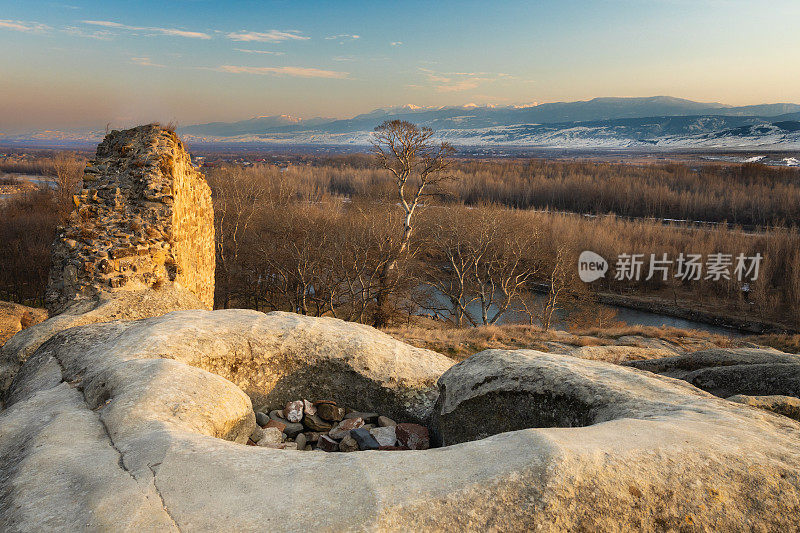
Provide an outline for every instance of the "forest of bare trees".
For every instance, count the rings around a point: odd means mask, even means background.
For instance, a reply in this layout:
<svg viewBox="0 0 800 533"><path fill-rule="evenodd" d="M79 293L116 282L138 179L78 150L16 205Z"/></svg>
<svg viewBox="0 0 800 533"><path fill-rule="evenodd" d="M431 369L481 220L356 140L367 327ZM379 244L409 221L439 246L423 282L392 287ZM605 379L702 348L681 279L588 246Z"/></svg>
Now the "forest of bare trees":
<svg viewBox="0 0 800 533"><path fill-rule="evenodd" d="M398 197L397 180L370 156L319 158L284 168L272 165L220 165L203 169L213 189L217 229L216 306L292 311L316 316L325 315L366 323L404 323L420 312L461 327L497 323L512 313L516 319L549 329L561 315L582 326L603 326L614 318L593 305L596 292L653 297L677 306L711 310L748 319L800 326L800 235L794 223L800 219L800 172L757 165L703 166L696 169L680 165L615 165L602 163L543 161L454 161L446 179L425 190L414 211L413 238L402 244L408 212ZM40 300L49 267L49 246L72 185L67 178L54 192L40 191L0 204L0 298L36 304ZM609 259L624 253L762 254L760 278L746 285L735 279L683 281L672 277L630 282L607 277L587 286L577 278L577 255L589 249ZM771 226L761 231L724 226L698 227L681 223L647 220L643 217L694 219ZM387 266L400 259L396 272L387 291ZM378 302L381 294L386 296L382 318Z"/></svg>

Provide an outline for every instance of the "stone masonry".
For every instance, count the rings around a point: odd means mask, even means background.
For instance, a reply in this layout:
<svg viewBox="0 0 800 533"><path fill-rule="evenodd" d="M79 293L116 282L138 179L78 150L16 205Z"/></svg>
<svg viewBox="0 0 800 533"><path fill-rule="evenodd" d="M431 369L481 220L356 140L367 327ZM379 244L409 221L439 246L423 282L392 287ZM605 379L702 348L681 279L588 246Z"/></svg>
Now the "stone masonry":
<svg viewBox="0 0 800 533"><path fill-rule="evenodd" d="M122 131L112 131L98 147L95 159L89 162L84 175L84 189L73 198L75 207L66 226L59 229L52 251L52 265L46 296L47 306L52 314L59 313L77 300L96 298L99 293L163 287L172 284L185 288L199 298L209 309L213 307L215 257L213 208L210 189L201 173L194 168L183 145L174 132L153 124Z"/></svg>

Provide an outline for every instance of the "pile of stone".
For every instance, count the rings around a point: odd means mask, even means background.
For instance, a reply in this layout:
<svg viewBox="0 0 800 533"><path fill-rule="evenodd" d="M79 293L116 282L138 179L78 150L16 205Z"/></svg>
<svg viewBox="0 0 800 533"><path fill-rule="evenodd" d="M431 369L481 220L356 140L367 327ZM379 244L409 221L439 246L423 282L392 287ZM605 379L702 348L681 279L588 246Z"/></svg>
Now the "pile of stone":
<svg viewBox="0 0 800 533"><path fill-rule="evenodd" d="M256 412L257 426L250 436L248 445L290 450L337 452L347 452L369 450L424 450L430 448L429 430L424 426L412 423L397 423L389 418L373 412L364 412L339 407L335 401L329 400L308 401L304 399L289 402L281 409L272 410L268 413Z"/></svg>

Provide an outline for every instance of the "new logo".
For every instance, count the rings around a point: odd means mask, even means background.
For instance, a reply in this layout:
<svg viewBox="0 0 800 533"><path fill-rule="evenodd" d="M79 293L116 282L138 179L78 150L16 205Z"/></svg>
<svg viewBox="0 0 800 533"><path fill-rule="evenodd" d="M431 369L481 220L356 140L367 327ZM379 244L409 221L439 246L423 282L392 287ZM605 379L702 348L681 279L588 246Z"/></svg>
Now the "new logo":
<svg viewBox="0 0 800 533"><path fill-rule="evenodd" d="M605 275L608 270L608 262L601 256L591 251L583 251L580 255L578 261L579 278L584 282L589 283L606 276Z"/></svg>

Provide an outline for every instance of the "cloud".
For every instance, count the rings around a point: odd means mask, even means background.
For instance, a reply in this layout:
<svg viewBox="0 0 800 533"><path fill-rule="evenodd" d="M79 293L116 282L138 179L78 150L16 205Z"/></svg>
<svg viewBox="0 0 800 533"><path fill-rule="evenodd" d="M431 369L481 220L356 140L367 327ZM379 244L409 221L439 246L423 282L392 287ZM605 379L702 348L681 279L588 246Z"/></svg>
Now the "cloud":
<svg viewBox="0 0 800 533"><path fill-rule="evenodd" d="M212 69L221 72L240 74L270 75L279 76L285 76L311 78L327 78L344 79L348 77L348 73L344 72L325 70L315 68L287 66L283 67L258 67L240 66L225 65Z"/></svg>
<svg viewBox="0 0 800 533"><path fill-rule="evenodd" d="M390 46L396 47L398 46L402 46L404 43L401 41L395 41L390 43Z"/></svg>
<svg viewBox="0 0 800 533"><path fill-rule="evenodd" d="M31 33L43 33L47 32L51 29L48 25L36 22L27 22L16 20L8 20L0 19L0 29L6 29L16 31Z"/></svg>
<svg viewBox="0 0 800 533"><path fill-rule="evenodd" d="M131 61L136 64L140 66L153 67L162 68L166 68L166 65L151 62L150 57L130 57Z"/></svg>
<svg viewBox="0 0 800 533"><path fill-rule="evenodd" d="M301 32L294 30L283 31L277 30L270 30L267 32L258 32L244 31L227 33L227 37L232 40L242 42L280 42L294 40L307 40L310 38L299 34Z"/></svg>
<svg viewBox="0 0 800 533"><path fill-rule="evenodd" d="M245 53L250 53L270 55L274 55L278 56L280 55L284 55L284 52L272 51L261 50L247 49L242 49L236 48L235 51L237 51Z"/></svg>
<svg viewBox="0 0 800 533"><path fill-rule="evenodd" d="M334 61L341 62L348 62L356 60L354 56L335 56L331 59Z"/></svg>
<svg viewBox="0 0 800 533"><path fill-rule="evenodd" d="M146 27L131 26L112 21L92 20L82 20L83 24L134 32L146 32L168 36L172 36L188 38L203 39L211 39L210 35L200 32L188 31L174 28Z"/></svg>
<svg viewBox="0 0 800 533"><path fill-rule="evenodd" d="M67 26L61 29L61 31L66 34L78 37L90 38L100 40L111 40L114 36L113 32L106 30L93 30L89 31L75 26Z"/></svg>
<svg viewBox="0 0 800 533"><path fill-rule="evenodd" d="M344 44L345 42L352 41L360 39L360 36L355 34L341 34L337 35L333 35L325 37L326 40L339 40L339 44Z"/></svg>
<svg viewBox="0 0 800 533"><path fill-rule="evenodd" d="M439 72L426 68L418 68L427 77L428 81L434 84L435 91L444 93L465 91L474 89L485 83L491 83L500 80L505 80L513 78L509 75L503 73L495 74L484 72Z"/></svg>

